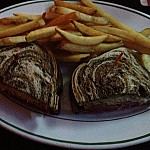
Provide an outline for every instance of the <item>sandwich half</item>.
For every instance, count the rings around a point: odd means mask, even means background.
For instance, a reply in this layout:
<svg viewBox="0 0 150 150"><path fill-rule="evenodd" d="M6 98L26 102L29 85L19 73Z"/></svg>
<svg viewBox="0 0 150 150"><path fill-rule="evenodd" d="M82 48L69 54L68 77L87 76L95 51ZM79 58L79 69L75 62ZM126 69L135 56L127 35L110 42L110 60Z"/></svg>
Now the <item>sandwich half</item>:
<svg viewBox="0 0 150 150"><path fill-rule="evenodd" d="M3 47L0 48L0 92L4 95L22 104L26 105L46 113L58 114L60 110L60 96L62 85L62 81L61 74L60 70L52 53L47 51L46 47L37 42L32 43L23 43L15 45Z"/></svg>
<svg viewBox="0 0 150 150"><path fill-rule="evenodd" d="M105 53L97 57L90 60L86 63L83 63L78 66L73 73L72 78L71 86L73 95L73 98L71 99L74 112L79 113L100 113L106 111L122 110L128 108L141 106L150 104L150 73L141 63L137 56L137 54L132 52L127 48L121 47L122 48L115 49Z"/></svg>

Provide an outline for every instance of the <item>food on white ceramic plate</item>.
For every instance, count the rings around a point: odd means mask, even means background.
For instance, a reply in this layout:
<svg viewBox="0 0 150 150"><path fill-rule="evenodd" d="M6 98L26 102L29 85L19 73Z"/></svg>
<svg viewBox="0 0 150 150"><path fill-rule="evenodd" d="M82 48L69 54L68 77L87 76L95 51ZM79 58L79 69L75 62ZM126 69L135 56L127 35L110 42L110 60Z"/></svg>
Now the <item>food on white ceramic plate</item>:
<svg viewBox="0 0 150 150"><path fill-rule="evenodd" d="M17 45L2 47L0 49L0 58L1 62L0 67L0 92L6 96L12 97L13 99L17 100L22 104L28 104L46 113L58 114L60 110L60 96L62 85L62 80L60 71L56 61L52 53L48 53L45 46L42 45L38 43L22 43Z"/></svg>
<svg viewBox="0 0 150 150"><path fill-rule="evenodd" d="M72 101L72 105L75 112L90 113L98 113L106 111L121 110L128 108L141 106L150 104L150 73L147 69L143 67L139 59L138 58L137 53L133 53L132 51L128 49L123 47L123 48L114 49L99 56L90 60L89 62L80 64L75 70L72 77L72 89L74 97L74 101Z"/></svg>
<svg viewBox="0 0 150 150"><path fill-rule="evenodd" d="M99 112L107 110L113 110L144 105L149 102L149 91L150 85L149 81L150 51L150 39L148 38L150 34L150 28L146 28L139 32L126 25L89 0L83 0L71 2L67 1L55 0L45 11L40 14L27 14L23 12L14 12L11 16L5 17L0 19L0 35L1 79L0 85L1 93L6 95L9 94L23 100L31 105L36 107L43 111L58 114L60 109L60 93L62 84L61 73L56 61L58 61L63 64L62 62L75 63L82 63L75 70L72 77L72 88L75 99L72 103L78 108L77 112ZM125 47L121 53L122 47ZM125 93L121 93L123 89ZM128 95L127 97L121 94ZM100 93L95 93L100 91Z"/></svg>
<svg viewBox="0 0 150 150"><path fill-rule="evenodd" d="M141 54L141 61L146 69L150 72L150 55L145 54Z"/></svg>
<svg viewBox="0 0 150 150"><path fill-rule="evenodd" d="M57 45L59 52L53 51L57 60L61 61L70 62L82 62L83 59L87 58L91 58L100 55L105 52L118 47L123 46L133 49L141 53L150 55L150 40L142 34L149 35L150 31L149 28L145 29L142 33L140 33L128 26L123 23L114 17L99 6L89 0L82 0L74 2L63 1L59 0L54 0L54 3L51 5L45 11L40 14L27 14L23 12L14 12L11 16L5 17L0 19L0 46L12 45L18 43L38 41L43 43L45 45ZM88 49L94 45L93 50L84 52L79 49ZM66 44L69 42L71 46L63 46L65 40ZM98 38L103 40L93 40ZM76 49L72 51L72 47ZM81 33L76 35L75 33ZM77 44L74 47L73 44ZM92 41L97 41L95 43ZM89 39L89 42L86 41Z"/></svg>

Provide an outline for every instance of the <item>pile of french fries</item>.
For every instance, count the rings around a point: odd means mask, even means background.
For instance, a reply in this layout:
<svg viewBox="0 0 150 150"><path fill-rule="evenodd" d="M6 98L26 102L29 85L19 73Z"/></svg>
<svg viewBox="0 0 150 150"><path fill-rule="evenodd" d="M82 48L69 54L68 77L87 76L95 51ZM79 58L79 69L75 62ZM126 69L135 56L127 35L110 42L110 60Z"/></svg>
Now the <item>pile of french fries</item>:
<svg viewBox="0 0 150 150"><path fill-rule="evenodd" d="M84 59L94 57L112 49L117 48L123 46L130 48L139 52L139 53L146 54L150 55L150 39L148 38L150 35L150 28L147 28L140 32L140 33L129 27L111 15L91 1L89 0L81 0L77 2L67 2L60 0L54 0L54 4L46 11L41 14L34 15L32 14L14 13L13 16L8 17L0 19L0 46L10 45L25 42L29 42L38 41L48 46L52 49L56 59L63 61L72 62L79 62Z"/></svg>

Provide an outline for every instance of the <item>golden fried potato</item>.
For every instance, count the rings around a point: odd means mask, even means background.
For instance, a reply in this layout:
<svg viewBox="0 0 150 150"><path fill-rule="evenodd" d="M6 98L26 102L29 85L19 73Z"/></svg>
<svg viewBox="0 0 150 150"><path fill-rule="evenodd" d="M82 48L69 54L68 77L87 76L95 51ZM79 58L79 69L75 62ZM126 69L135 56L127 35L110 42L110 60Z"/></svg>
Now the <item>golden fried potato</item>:
<svg viewBox="0 0 150 150"><path fill-rule="evenodd" d="M29 20L35 20L43 18L42 17L42 15L35 15L31 14L17 13L13 13L13 15L17 17L17 16L20 17L24 17L28 19Z"/></svg>
<svg viewBox="0 0 150 150"><path fill-rule="evenodd" d="M17 25L25 23L27 23L28 19L27 17L23 16L12 16L10 17L1 18L0 20L0 24L6 25L10 25L13 24Z"/></svg>
<svg viewBox="0 0 150 150"><path fill-rule="evenodd" d="M67 24L70 23L70 19L77 20L77 16L75 12L73 12L68 14L62 15L50 21L46 24L46 27L50 26L54 26L63 24Z"/></svg>
<svg viewBox="0 0 150 150"><path fill-rule="evenodd" d="M20 25L12 27L13 28L9 28L5 30L1 30L0 33L0 38L12 36L24 33L28 31L30 31L38 28L45 25L45 23L43 19L39 19L41 20L34 20Z"/></svg>
<svg viewBox="0 0 150 150"><path fill-rule="evenodd" d="M110 23L108 19L104 17L94 16L86 14L76 11L72 9L59 6L54 6L52 7L51 7L50 11L54 13L56 13L64 15L69 14L74 12L74 14L75 12L77 17L76 21L77 20L83 21L90 22L98 24L107 25Z"/></svg>
<svg viewBox="0 0 150 150"><path fill-rule="evenodd" d="M54 27L48 27L39 29L32 31L26 36L27 42L30 42L35 41L40 39L49 37L55 34L56 32L55 28L56 30L56 26L52 26Z"/></svg>
<svg viewBox="0 0 150 150"><path fill-rule="evenodd" d="M108 37L107 35L95 36L91 37L79 36L72 34L66 31L64 31L58 28L56 28L56 31L61 35L67 39L69 41L76 44L83 45L94 45L98 44L102 42Z"/></svg>
<svg viewBox="0 0 150 150"><path fill-rule="evenodd" d="M88 7L87 7L77 4L70 3L58 0L54 0L54 2L56 6L60 6L73 9L74 10L76 10L83 13L92 15L96 13L98 11L92 8Z"/></svg>
<svg viewBox="0 0 150 150"><path fill-rule="evenodd" d="M20 36L16 36L12 37L1 38L0 41L0 46L4 46L16 44L26 42L26 36L22 36L24 35Z"/></svg>
<svg viewBox="0 0 150 150"><path fill-rule="evenodd" d="M98 6L90 0L80 0L80 2L86 6L93 8L97 10L97 14L100 16L102 16L108 19L115 27L125 30L129 31L134 32L135 30L129 27L116 18L111 15L105 11L105 10Z"/></svg>
<svg viewBox="0 0 150 150"><path fill-rule="evenodd" d="M140 33L131 32L116 28L112 27L108 27L94 26L93 28L101 31L102 32L103 32L117 36L123 38L122 40L124 43L124 45L128 47L130 44L131 48L133 44L133 48L137 47L136 50L137 50L141 53L143 53L150 54L150 39L148 39L148 38L144 36Z"/></svg>
<svg viewBox="0 0 150 150"><path fill-rule="evenodd" d="M108 35L108 38L105 39L105 42L114 42L121 41L121 38L113 35L102 32L98 30L93 29L95 28L89 27L87 26L74 20L72 20L72 22L77 29L81 32L86 35L92 36L107 35Z"/></svg>
<svg viewBox="0 0 150 150"><path fill-rule="evenodd" d="M67 62L75 62L75 63L83 61L81 60L84 59L91 56L89 55L91 54L63 54L65 55L61 54L54 54L57 60Z"/></svg>
<svg viewBox="0 0 150 150"><path fill-rule="evenodd" d="M101 54L112 49L117 48L123 46L122 42L110 43L101 43L97 45L80 45L76 44L66 41L62 41L60 46L60 50L61 49L71 52L82 53L90 53Z"/></svg>
<svg viewBox="0 0 150 150"><path fill-rule="evenodd" d="M142 35L148 38L150 38L150 28L146 28L140 32Z"/></svg>

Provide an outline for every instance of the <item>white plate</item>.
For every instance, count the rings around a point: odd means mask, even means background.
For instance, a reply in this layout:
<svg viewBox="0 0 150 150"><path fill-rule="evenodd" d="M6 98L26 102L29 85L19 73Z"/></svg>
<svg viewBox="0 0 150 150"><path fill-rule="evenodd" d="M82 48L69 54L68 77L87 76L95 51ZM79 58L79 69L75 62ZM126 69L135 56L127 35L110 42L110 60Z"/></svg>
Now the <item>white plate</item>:
<svg viewBox="0 0 150 150"><path fill-rule="evenodd" d="M56 116L46 116L39 113L26 108L7 99L1 95L0 98L0 125L11 131L12 131L26 138L44 143L46 144L55 145L62 147L66 147L83 149L103 149L124 147L133 145L145 142L150 140L150 109L139 109L141 110L134 109L122 112L106 113L98 115L75 115L70 112L70 108L68 92L69 77L68 76L70 72L68 68L73 68L71 64L60 64L64 79L64 91L62 97L62 103L63 107L60 115ZM123 22L139 31L147 27L150 27L150 16L135 10L121 6L104 2L100 2L96 1L96 3L102 7L114 16L115 16ZM16 12L37 14L45 11L53 2L44 0L36 0L22 3L5 8L0 11L0 17L9 16Z"/></svg>

